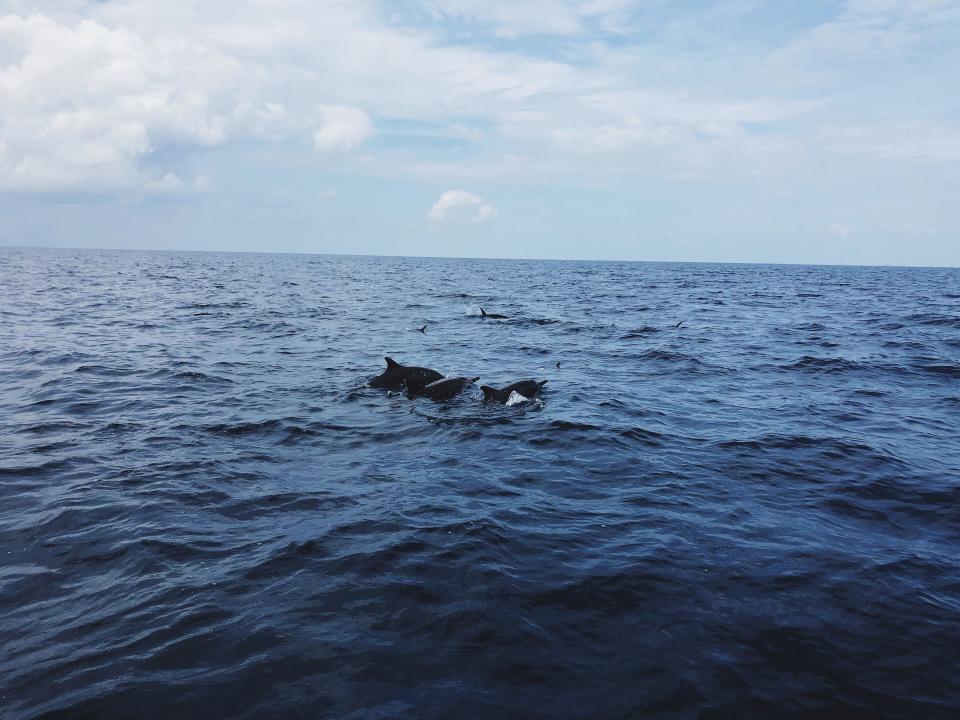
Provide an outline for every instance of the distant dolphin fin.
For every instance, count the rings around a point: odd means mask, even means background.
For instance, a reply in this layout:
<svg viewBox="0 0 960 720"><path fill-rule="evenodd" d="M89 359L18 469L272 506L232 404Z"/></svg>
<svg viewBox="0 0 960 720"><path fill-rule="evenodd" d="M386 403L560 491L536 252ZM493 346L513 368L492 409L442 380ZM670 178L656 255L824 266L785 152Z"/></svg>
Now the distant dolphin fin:
<svg viewBox="0 0 960 720"><path fill-rule="evenodd" d="M398 368L402 366L390 357L385 357L385 359L388 369Z"/></svg>
<svg viewBox="0 0 960 720"><path fill-rule="evenodd" d="M487 315L487 314L482 307L480 308L481 312L481 316L484 317Z"/></svg>

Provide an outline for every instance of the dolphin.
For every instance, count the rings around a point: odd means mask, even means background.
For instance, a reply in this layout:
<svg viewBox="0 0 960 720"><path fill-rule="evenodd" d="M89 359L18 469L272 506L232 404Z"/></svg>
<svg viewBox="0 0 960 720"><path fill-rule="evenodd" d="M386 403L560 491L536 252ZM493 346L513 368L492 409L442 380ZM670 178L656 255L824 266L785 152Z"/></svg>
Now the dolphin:
<svg viewBox="0 0 960 720"><path fill-rule="evenodd" d="M387 368L383 373L371 379L368 383L368 387L397 390L405 385L415 385L419 387L444 378L438 371L422 367L403 366L389 357L385 357Z"/></svg>
<svg viewBox="0 0 960 720"><path fill-rule="evenodd" d="M466 386L475 382L479 377L468 378L466 377L454 377L434 381L424 386L416 385L408 381L408 394L412 397L421 395L437 401L442 400L450 400L462 391Z"/></svg>
<svg viewBox="0 0 960 720"><path fill-rule="evenodd" d="M507 319L509 317L501 314L487 314L481 306L481 317L485 318L496 319Z"/></svg>
<svg viewBox="0 0 960 720"><path fill-rule="evenodd" d="M522 380L500 389L482 385L483 397L484 402L494 400L505 405L513 391L527 398L531 399L538 395L547 381L526 380Z"/></svg>
<svg viewBox="0 0 960 720"><path fill-rule="evenodd" d="M427 326L426 324L420 328L418 328L416 329L422 333L425 333Z"/></svg>

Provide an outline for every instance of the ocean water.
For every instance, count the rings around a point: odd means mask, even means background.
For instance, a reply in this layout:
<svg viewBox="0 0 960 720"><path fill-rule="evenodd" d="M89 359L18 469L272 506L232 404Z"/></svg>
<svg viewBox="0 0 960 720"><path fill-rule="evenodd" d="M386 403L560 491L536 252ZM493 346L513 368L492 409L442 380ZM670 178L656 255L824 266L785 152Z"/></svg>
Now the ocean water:
<svg viewBox="0 0 960 720"><path fill-rule="evenodd" d="M960 705L960 270L930 269L464 260L362 257L0 249L0 717L7 718L621 718L958 717ZM541 399L512 406L483 406L476 385L445 404L362 387L387 356L498 386L527 377L549 380ZM511 319L483 320L479 307Z"/></svg>

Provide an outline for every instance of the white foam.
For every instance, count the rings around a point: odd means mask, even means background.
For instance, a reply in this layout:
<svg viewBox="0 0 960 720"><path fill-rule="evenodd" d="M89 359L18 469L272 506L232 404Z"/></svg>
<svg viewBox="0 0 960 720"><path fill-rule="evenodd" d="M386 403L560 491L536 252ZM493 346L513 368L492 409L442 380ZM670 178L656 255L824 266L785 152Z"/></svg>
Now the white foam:
<svg viewBox="0 0 960 720"><path fill-rule="evenodd" d="M482 315L481 307L475 306L464 305L464 314L470 316L478 316Z"/></svg>
<svg viewBox="0 0 960 720"><path fill-rule="evenodd" d="M512 391L506 403L506 406L514 406L525 402L529 402L531 398L528 398L515 391Z"/></svg>

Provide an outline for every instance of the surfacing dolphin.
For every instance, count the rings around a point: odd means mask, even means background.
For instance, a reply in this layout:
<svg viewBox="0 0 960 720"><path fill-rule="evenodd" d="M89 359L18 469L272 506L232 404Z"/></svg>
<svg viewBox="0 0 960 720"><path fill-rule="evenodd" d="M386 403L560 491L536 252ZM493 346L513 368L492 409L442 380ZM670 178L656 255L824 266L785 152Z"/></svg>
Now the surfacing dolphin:
<svg viewBox="0 0 960 720"><path fill-rule="evenodd" d="M450 400L461 392L467 386L477 381L479 377L468 378L464 377L455 377L434 381L424 386L420 386L407 382L408 393L411 397L420 396L424 396L436 401L445 400Z"/></svg>
<svg viewBox="0 0 960 720"><path fill-rule="evenodd" d="M508 316L500 314L495 314L491 313L491 314L486 313L484 309L481 306L481 317L485 318L494 319L509 319Z"/></svg>
<svg viewBox="0 0 960 720"><path fill-rule="evenodd" d="M516 382L503 388L499 389L483 385L481 387L484 402L492 400L496 401L502 404L506 404L510 397L511 393L516 392L520 395L526 398L531 399L538 395L547 381L538 381L529 379Z"/></svg>
<svg viewBox="0 0 960 720"><path fill-rule="evenodd" d="M385 371L368 382L369 387L393 390L400 390L404 385L423 386L444 378L438 371L427 368L408 366L403 366L389 357L385 357L387 367Z"/></svg>

